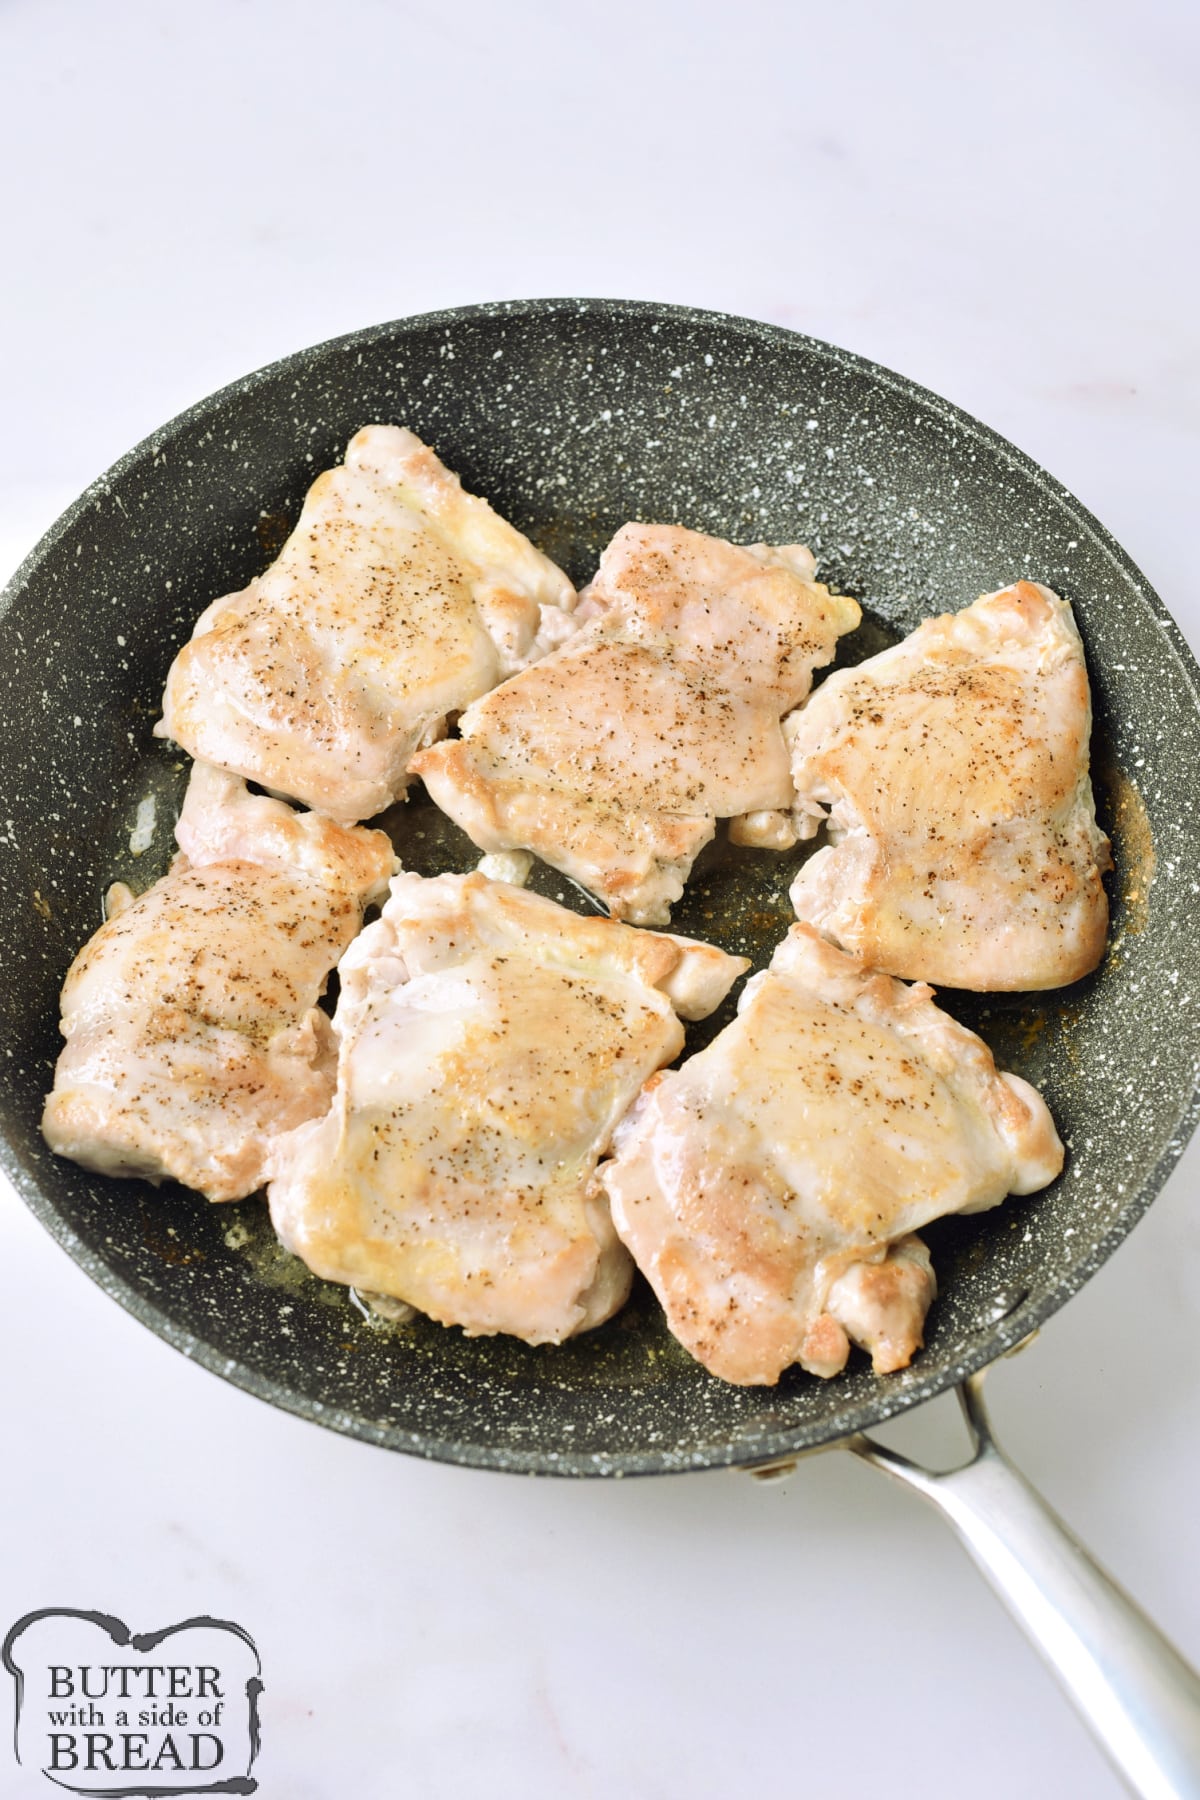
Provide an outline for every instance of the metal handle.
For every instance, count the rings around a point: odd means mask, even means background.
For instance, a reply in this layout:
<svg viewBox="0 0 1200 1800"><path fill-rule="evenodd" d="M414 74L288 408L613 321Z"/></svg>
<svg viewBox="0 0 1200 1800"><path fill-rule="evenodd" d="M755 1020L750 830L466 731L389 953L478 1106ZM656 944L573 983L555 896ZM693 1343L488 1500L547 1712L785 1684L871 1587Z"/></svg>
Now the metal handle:
<svg viewBox="0 0 1200 1800"><path fill-rule="evenodd" d="M945 1515L994 1589L1044 1657L1128 1784L1146 1800L1200 1800L1200 1678L1128 1595L1114 1582L1010 1462L995 1442L983 1401L983 1373L971 1377L957 1390L974 1449L969 1463L947 1473L930 1472L860 1433L842 1441L842 1446L921 1494Z"/></svg>

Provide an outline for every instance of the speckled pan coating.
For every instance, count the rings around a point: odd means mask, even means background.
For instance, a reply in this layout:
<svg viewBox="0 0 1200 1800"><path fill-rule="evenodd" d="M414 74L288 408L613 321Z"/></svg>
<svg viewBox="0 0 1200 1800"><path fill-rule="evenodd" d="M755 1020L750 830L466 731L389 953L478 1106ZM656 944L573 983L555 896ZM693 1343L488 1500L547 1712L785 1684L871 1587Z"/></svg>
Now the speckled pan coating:
<svg viewBox="0 0 1200 1800"><path fill-rule="evenodd" d="M938 398L843 351L764 325L680 309L607 301L539 301L472 308L385 325L296 355L206 400L139 447L85 494L35 549L0 601L0 915L3 921L4 1167L44 1224L104 1289L184 1353L264 1399L370 1442L469 1465L580 1475L672 1471L777 1458L866 1426L938 1392L1016 1343L1067 1299L1114 1249L1153 1198L1195 1124L1200 1033L1200 875L1193 789L1200 753L1197 670L1175 626L1128 557L1070 495L1008 444ZM143 888L165 866L183 759L149 737L168 663L201 608L266 565L318 469L339 459L350 433L372 419L403 422L582 581L611 533L629 517L680 522L736 539L808 541L826 578L862 600L867 616L842 662L1020 575L1047 582L1074 603L1089 655L1096 703L1100 807L1117 853L1111 949L1099 974L1058 996L945 997L1016 1068L1042 1086L1070 1149L1067 1171L1052 1189L974 1221L947 1221L929 1232L942 1285L925 1352L903 1375L875 1379L862 1358L828 1384L793 1372L774 1390L737 1390L711 1378L671 1341L645 1288L611 1325L563 1348L532 1350L509 1340L471 1341L423 1320L404 1328L368 1323L345 1291L318 1282L272 1244L261 1201L217 1209L180 1190L105 1181L48 1155L36 1126L58 1046L55 1001L67 963L98 922L101 892L117 876ZM800 858L706 851L675 923L764 959L789 920L785 891ZM428 873L475 860L463 837L419 798L390 817L405 862ZM156 846L136 860L127 847L139 800L159 796Z"/></svg>

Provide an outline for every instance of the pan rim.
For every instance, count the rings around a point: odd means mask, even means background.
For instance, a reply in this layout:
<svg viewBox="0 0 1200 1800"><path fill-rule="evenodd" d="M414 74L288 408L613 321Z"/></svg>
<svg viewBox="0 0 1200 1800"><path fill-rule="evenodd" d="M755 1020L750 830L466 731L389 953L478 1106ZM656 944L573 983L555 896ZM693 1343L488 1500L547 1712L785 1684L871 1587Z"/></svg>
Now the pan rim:
<svg viewBox="0 0 1200 1800"><path fill-rule="evenodd" d="M750 1444L727 1438L688 1449L640 1449L626 1453L525 1451L409 1432L324 1403L219 1351L120 1276L74 1231L4 1135L0 1139L0 1166L35 1217L100 1289L176 1350L243 1391L292 1414L368 1443L435 1461L505 1472L573 1477L648 1475L763 1464L836 1443L938 1395L1010 1350L1059 1310L1116 1250L1162 1190L1200 1118L1200 1086L1194 1081L1158 1157L1108 1230L1058 1284L996 1324L985 1340L956 1361L922 1374L920 1363L824 1422L762 1432ZM532 298L445 308L362 328L296 351L233 381L185 409L137 443L85 489L39 540L0 591L1 622L60 540L133 469L168 450L176 436L293 371L348 350L480 319L625 318L718 329L741 339L791 349L853 372L921 407L987 449L1043 492L1120 570L1158 621L1195 708L1200 713L1200 667L1177 624L1148 580L1111 533L1067 488L999 432L925 387L863 356L789 328L714 311L651 301L601 298Z"/></svg>

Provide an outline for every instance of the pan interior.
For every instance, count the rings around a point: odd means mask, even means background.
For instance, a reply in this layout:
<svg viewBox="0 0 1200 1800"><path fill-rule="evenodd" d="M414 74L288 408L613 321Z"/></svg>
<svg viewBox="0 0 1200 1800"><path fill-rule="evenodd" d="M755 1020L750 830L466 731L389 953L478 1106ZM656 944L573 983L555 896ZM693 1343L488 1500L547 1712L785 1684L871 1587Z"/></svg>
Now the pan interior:
<svg viewBox="0 0 1200 1800"><path fill-rule="evenodd" d="M1069 495L982 427L903 380L794 334L713 315L615 302L534 302L460 311L378 328L292 357L204 403L127 457L60 522L12 583L0 613L5 740L0 753L0 918L8 954L0 1005L10 1077L3 1100L6 1167L41 1218L98 1281L153 1328L215 1370L275 1403L390 1447L479 1465L580 1474L657 1471L761 1460L829 1440L936 1392L1021 1338L1074 1291L1140 1216L1192 1128L1200 1003L1196 853L1189 771L1200 765L1195 669L1172 624L1133 566ZM861 600L865 623L843 647L838 666L893 642L921 619L1023 576L1045 581L1073 602L1088 652L1096 711L1094 766L1102 822L1114 837L1113 930L1102 970L1070 989L1042 996L942 994L942 1002L1045 1093L1068 1148L1068 1169L1050 1190L973 1219L942 1221L928 1232L942 1291L914 1368L881 1380L860 1356L832 1383L790 1372L775 1389L739 1390L712 1379L673 1342L645 1285L611 1324L557 1349L465 1337L421 1319L400 1327L367 1319L347 1291L316 1280L274 1243L261 1199L217 1208L178 1188L103 1180L48 1155L36 1127L57 1050L57 990L71 958L99 921L102 892L116 878L142 889L164 869L186 760L150 737L167 665L201 608L263 568L295 518L307 485L365 421L406 422L581 583L614 530L629 518L671 520L741 541L805 541L817 552L821 577ZM802 855L738 851L719 838L699 863L672 926L765 962L791 919L786 890ZM405 866L426 873L474 866L478 853L418 792L386 818ZM155 800L155 844L136 858L128 842L142 804ZM587 899L554 872L539 868L532 885L585 911ZM730 1016L733 1001L688 1037L695 1049Z"/></svg>

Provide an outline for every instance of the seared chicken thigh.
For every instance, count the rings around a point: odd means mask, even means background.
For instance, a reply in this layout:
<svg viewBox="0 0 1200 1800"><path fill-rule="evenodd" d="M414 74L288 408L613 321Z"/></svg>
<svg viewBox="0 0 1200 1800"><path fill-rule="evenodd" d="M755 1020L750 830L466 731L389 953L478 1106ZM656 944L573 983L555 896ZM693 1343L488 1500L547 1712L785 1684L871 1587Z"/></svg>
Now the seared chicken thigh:
<svg viewBox="0 0 1200 1800"><path fill-rule="evenodd" d="M593 1176L615 1126L648 1074L677 1055L684 1038L678 1017L703 1017L718 1004L746 963L708 946L573 914L554 903L478 874L429 878L397 875L381 918L365 930L340 963L338 1085L332 1111L281 1140L274 1154L268 1200L278 1237L320 1276L400 1300L472 1334L511 1333L531 1343L555 1342L602 1322L624 1302L632 1272Z"/></svg>
<svg viewBox="0 0 1200 1800"><path fill-rule="evenodd" d="M796 840L790 822L793 795L780 718L808 693L813 669L831 661L838 636L858 624L859 607L815 582L812 556L799 546L741 548L681 527L629 524L611 542L578 616L583 626L561 649L469 707L460 720L461 739L435 744L411 761L437 803L487 852L529 849L604 899L613 915L640 924L665 924L696 856L713 835L717 818L733 818L738 839L785 848Z"/></svg>
<svg viewBox="0 0 1200 1800"><path fill-rule="evenodd" d="M1097 825L1089 774L1090 694L1081 641L1068 604L1043 587L1022 581L951 615L928 620L899 645L829 679L785 724L805 834L811 835L828 805L830 843L804 865L791 890L796 914L848 949L892 974L976 990L1043 989L1072 982L1096 966L1106 945L1107 903L1100 875L1110 864L1108 840Z"/></svg>
<svg viewBox="0 0 1200 1800"><path fill-rule="evenodd" d="M362 429L349 444L345 464L321 474L308 493L298 524L271 567L244 590L213 602L169 671L158 734L174 739L193 754L348 823L377 814L405 792L413 750L441 735L447 717L557 644L569 633L576 595L565 575L480 498L472 497L410 430L377 424Z"/></svg>
<svg viewBox="0 0 1200 1800"><path fill-rule="evenodd" d="M680 1069L653 1077L615 1135L615 1157L599 1170L618 1234L651 1282L681 1343L714 1374L738 1384L774 1383L791 1363L830 1377L844 1366L852 1339L870 1350L878 1372L903 1367L920 1344L924 1316L935 1290L928 1254L913 1232L942 1214L990 1209L1011 1192L1029 1193L1057 1176L1064 1154L1048 1112L1038 1093L1015 1074L999 1074L984 1042L938 1009L927 986L908 986L871 970L824 941L807 925L795 925L777 950L769 970L746 985L735 1021Z"/></svg>
<svg viewBox="0 0 1200 1800"><path fill-rule="evenodd" d="M183 852L168 874L104 924L72 964L62 993L62 1029L66 1040L42 1122L51 1149L101 1173L180 1181L214 1200L239 1200L263 1184L266 1151L274 1135L326 1110L334 1087L334 1060L330 1022L315 1005L331 969L360 927L365 903L381 894L396 861L384 833L344 827L247 792L239 779L197 764L176 833Z"/></svg>

